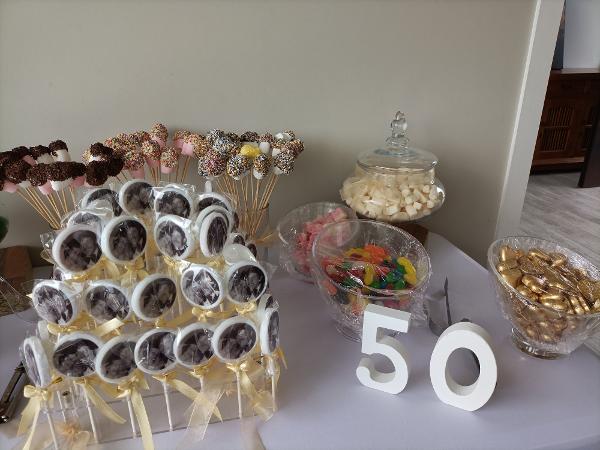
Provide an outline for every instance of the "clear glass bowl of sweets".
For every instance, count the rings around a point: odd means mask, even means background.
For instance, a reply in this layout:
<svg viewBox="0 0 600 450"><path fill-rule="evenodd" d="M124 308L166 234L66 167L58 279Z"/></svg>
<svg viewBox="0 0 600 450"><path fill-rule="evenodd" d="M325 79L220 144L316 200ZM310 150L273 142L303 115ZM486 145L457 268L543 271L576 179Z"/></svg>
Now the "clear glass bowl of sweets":
<svg viewBox="0 0 600 450"><path fill-rule="evenodd" d="M517 347L525 353L538 357L552 359L568 355L590 337L600 333L600 270L582 256L553 242L533 237L506 237L491 244L488 251L488 267L502 312L512 326L512 338Z"/></svg>
<svg viewBox="0 0 600 450"><path fill-rule="evenodd" d="M375 221L354 219L328 225L318 234L312 247L311 272L327 305L337 329L345 336L353 340L360 340L364 310L369 303L410 312L414 322L423 322L426 318L423 305L425 292L430 278L431 268L429 256L418 240L406 232L394 226Z"/></svg>
<svg viewBox="0 0 600 450"><path fill-rule="evenodd" d="M303 205L291 211L278 222L277 231L280 241L279 264L284 269L293 277L310 283L314 282L310 274L310 256L314 240L323 227L330 223L335 223L344 220L357 218L354 211L342 204L331 202L317 202Z"/></svg>
<svg viewBox="0 0 600 450"><path fill-rule="evenodd" d="M345 180L340 191L341 199L356 212L358 216L394 224L413 222L428 216L440 208L445 201L445 190L440 180L435 177L435 169L438 163L437 157L429 152L411 147L406 136L407 123L403 113L398 112L391 124L392 134L386 141L386 146L359 154L354 174Z"/></svg>

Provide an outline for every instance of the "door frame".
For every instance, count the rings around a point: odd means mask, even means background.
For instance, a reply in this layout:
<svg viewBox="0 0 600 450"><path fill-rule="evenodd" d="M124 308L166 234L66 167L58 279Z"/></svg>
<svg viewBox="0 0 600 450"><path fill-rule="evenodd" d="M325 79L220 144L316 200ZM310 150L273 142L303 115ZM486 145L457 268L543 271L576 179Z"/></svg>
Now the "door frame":
<svg viewBox="0 0 600 450"><path fill-rule="evenodd" d="M496 238L517 234L519 227L532 160L539 127L556 40L564 4L564 0L536 0L524 70L516 110L515 119L500 202L495 231Z"/></svg>

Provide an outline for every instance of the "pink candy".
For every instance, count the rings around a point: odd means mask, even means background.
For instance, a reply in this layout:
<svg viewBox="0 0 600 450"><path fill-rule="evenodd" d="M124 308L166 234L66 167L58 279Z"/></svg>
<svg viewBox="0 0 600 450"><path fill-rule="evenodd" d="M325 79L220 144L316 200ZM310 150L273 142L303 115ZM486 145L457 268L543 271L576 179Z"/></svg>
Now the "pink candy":
<svg viewBox="0 0 600 450"><path fill-rule="evenodd" d="M296 235L296 244L295 249L292 255L298 269L305 274L310 274L309 263L309 258L315 238L325 225L347 219L346 212L341 208L337 208L325 215L320 216L309 222L304 223L302 232Z"/></svg>

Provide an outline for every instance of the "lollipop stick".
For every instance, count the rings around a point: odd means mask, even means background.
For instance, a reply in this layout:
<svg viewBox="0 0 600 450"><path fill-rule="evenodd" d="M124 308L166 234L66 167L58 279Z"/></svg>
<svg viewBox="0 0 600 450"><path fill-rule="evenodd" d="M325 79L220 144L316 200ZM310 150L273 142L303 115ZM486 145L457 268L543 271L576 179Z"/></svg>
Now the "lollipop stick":
<svg viewBox="0 0 600 450"><path fill-rule="evenodd" d="M51 225L53 225L51 221L48 217L44 215L37 205L24 194L19 190L17 192L34 210L46 221Z"/></svg>
<svg viewBox="0 0 600 450"><path fill-rule="evenodd" d="M59 450L54 423L51 413L49 411L47 402L44 402L44 411L47 417L48 423L50 430L53 442L54 448L55 450Z"/></svg>
<svg viewBox="0 0 600 450"><path fill-rule="evenodd" d="M78 421L79 421L80 415L79 417L78 409L74 392L75 392L73 388L73 384L72 382L70 387L69 385L69 391L71 396L71 400L74 414Z"/></svg>
<svg viewBox="0 0 600 450"><path fill-rule="evenodd" d="M170 400L167 383L163 381L163 390L165 398L169 428L170 431L173 431L173 427L171 409Z"/></svg>
<svg viewBox="0 0 600 450"><path fill-rule="evenodd" d="M62 398L62 392L59 392L57 396L59 405L64 422L66 423L67 421L66 413Z"/></svg>
<svg viewBox="0 0 600 450"><path fill-rule="evenodd" d="M181 158L179 156L178 161L176 166L175 181L176 182L177 182L179 178L179 166L181 162ZM169 173L169 180L171 175Z"/></svg>
<svg viewBox="0 0 600 450"><path fill-rule="evenodd" d="M67 213L70 211L65 194L64 189L62 189L61 192L62 202L64 206L65 210L66 214Z"/></svg>
<svg viewBox="0 0 600 450"><path fill-rule="evenodd" d="M242 405L241 386L240 377L239 370L235 372L236 374L237 393L238 405L238 409L239 419L241 420L243 415L242 410Z"/></svg>
<svg viewBox="0 0 600 450"><path fill-rule="evenodd" d="M137 437L137 433L135 425L133 409L130 395L127 395L126 401L127 403L132 431L132 437L135 439Z"/></svg>
<svg viewBox="0 0 600 450"><path fill-rule="evenodd" d="M84 394L85 401L88 412L93 435L95 443L98 443L98 438L95 420L91 406L91 404L89 398L85 389L82 389Z"/></svg>
<svg viewBox="0 0 600 450"><path fill-rule="evenodd" d="M273 399L273 412L275 412L277 411L276 392L276 382L274 373L271 377L272 401Z"/></svg>

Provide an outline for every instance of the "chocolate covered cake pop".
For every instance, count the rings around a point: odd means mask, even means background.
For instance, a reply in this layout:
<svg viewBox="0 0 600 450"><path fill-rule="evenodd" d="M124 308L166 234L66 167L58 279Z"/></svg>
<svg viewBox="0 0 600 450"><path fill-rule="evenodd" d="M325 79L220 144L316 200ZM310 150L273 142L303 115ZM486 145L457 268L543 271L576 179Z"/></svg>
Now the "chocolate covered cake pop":
<svg viewBox="0 0 600 450"><path fill-rule="evenodd" d="M168 137L168 130L164 125L160 123L156 123L151 129L149 133L151 140L157 143L162 149L166 145Z"/></svg>
<svg viewBox="0 0 600 450"><path fill-rule="evenodd" d="M276 175L288 175L294 170L295 157L293 152L287 150L281 152L274 156L273 161L273 170Z"/></svg>
<svg viewBox="0 0 600 450"><path fill-rule="evenodd" d="M137 178L144 178L144 172L145 160L144 156L140 153L136 151L127 151L123 157L124 163L124 169L128 171L132 177Z"/></svg>
<svg viewBox="0 0 600 450"><path fill-rule="evenodd" d="M286 143L283 147L283 151L291 151L294 155L295 159L296 158L304 151L304 146L302 142L303 141L293 139L292 141Z"/></svg>
<svg viewBox="0 0 600 450"><path fill-rule="evenodd" d="M217 129L212 129L206 134L205 139L210 146L212 146L216 140L217 139L221 137L225 137L226 135L224 131Z"/></svg>
<svg viewBox="0 0 600 450"><path fill-rule="evenodd" d="M160 144L153 140L147 141L143 143L141 148L142 154L146 160L149 166L154 167L158 167L162 152Z"/></svg>
<svg viewBox="0 0 600 450"><path fill-rule="evenodd" d="M227 159L217 152L213 150L208 150L205 155L205 156L199 159L198 166L198 170L200 175L207 177L218 177L224 174L226 170L227 166Z"/></svg>
<svg viewBox="0 0 600 450"><path fill-rule="evenodd" d="M39 164L41 163L46 164L50 164L54 162L53 151L48 147L41 145L30 148L30 154L33 159Z"/></svg>
<svg viewBox="0 0 600 450"><path fill-rule="evenodd" d="M182 150L183 145L186 137L191 134L189 131L185 130L177 130L174 134L173 139L173 143L175 147L181 150Z"/></svg>
<svg viewBox="0 0 600 450"><path fill-rule="evenodd" d="M108 176L107 165L105 161L90 161L86 166L86 183L91 186L100 186L104 184L108 180Z"/></svg>
<svg viewBox="0 0 600 450"><path fill-rule="evenodd" d="M253 176L258 180L262 179L270 173L272 165L272 160L270 156L262 153L256 157L253 161Z"/></svg>
<svg viewBox="0 0 600 450"><path fill-rule="evenodd" d="M252 167L252 159L244 155L238 154L230 158L227 163L227 174L236 180L238 180L248 173L248 172Z"/></svg>
<svg viewBox="0 0 600 450"><path fill-rule="evenodd" d="M177 167L179 158L179 151L174 147L166 147L162 153L160 158L161 172L165 174L172 173L175 168Z"/></svg>
<svg viewBox="0 0 600 450"><path fill-rule="evenodd" d="M70 155L69 155L67 146L65 142L61 140L55 140L49 144L49 148L52 153L55 157L56 161L63 162L67 162L71 161Z"/></svg>
<svg viewBox="0 0 600 450"><path fill-rule="evenodd" d="M253 131L246 131L240 136L240 140L243 142L258 143L260 138L258 134L259 133L257 133Z"/></svg>
<svg viewBox="0 0 600 450"><path fill-rule="evenodd" d="M124 167L124 161L121 157L115 156L113 156L107 163L107 173L109 176L116 177L120 174Z"/></svg>

